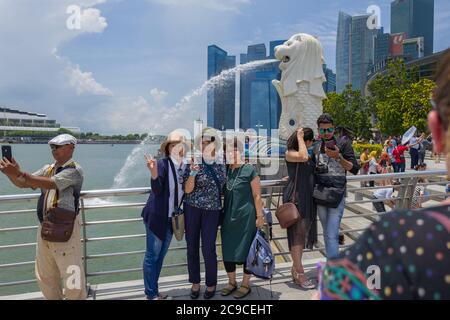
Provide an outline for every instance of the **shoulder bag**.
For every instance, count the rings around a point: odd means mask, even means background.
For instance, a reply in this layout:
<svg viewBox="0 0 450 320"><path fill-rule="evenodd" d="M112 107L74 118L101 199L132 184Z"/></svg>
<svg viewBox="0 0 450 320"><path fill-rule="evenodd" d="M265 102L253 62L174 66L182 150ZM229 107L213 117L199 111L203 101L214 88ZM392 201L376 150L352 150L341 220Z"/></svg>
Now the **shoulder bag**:
<svg viewBox="0 0 450 320"><path fill-rule="evenodd" d="M296 171L294 181L294 185L293 192L291 196L290 202L285 203L278 207L275 214L280 224L281 228L288 228L296 223L300 218L300 214L296 205L295 205L297 186L298 169L299 165L298 162L296 166Z"/></svg>

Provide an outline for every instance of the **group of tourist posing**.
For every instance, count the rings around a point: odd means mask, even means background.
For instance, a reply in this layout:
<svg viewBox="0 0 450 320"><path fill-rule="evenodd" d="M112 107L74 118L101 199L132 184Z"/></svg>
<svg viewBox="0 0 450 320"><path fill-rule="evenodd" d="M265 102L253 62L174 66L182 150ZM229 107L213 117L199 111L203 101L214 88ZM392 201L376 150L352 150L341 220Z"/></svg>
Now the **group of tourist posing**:
<svg viewBox="0 0 450 320"><path fill-rule="evenodd" d="M303 249L312 247L317 239L316 221L318 216L323 230L327 261L319 270L319 299L450 299L450 254L450 219L449 200L434 208L411 211L397 211L384 215L364 232L350 248L339 254L339 229L344 210L347 172L356 174L360 168L353 151L351 142L346 136L336 139L333 120L329 114L322 114L317 121L319 138L315 142L312 128L300 128L288 139L286 157L289 178L283 194L284 201L294 201L301 217L287 229L289 247L293 261L292 277L295 283L306 290L316 286L305 274L302 264ZM186 160L190 145L182 134L173 131L161 146L165 158L157 160L146 156L152 191L142 213L146 231L146 251L143 266L146 299L156 300L167 299L158 291L158 279L174 232L170 217L184 210L189 281L192 285L190 295L192 299L198 298L201 290L200 261L200 241L205 267L206 288L202 297L209 299L215 295L217 283L217 270L216 237L220 225L223 259L229 282L221 291L222 296L233 294L235 298L244 298L251 292L250 277L245 262L256 231L264 225L260 180L255 168L243 160L244 146L236 138L226 142L227 166L219 159L222 146L215 130L207 128L194 140L195 150L193 159ZM72 158L77 142L71 135L63 134L49 141L54 162L31 174L24 172L15 160L4 158L0 160L0 170L18 188L40 188L42 192L37 209L39 221L36 252L36 279L46 299L85 299L87 295L81 250L80 225L78 202L83 181L83 170ZM450 52L448 50L435 78L437 84L432 101L433 109L429 115L429 126L433 134L435 152L450 154ZM378 288L371 287L366 279L366 269L379 266L382 279ZM241 285L237 284L236 265L243 265L244 276ZM393 190L387 190L376 199L388 199ZM376 211L385 211L380 202ZM72 279L74 273L78 275L78 282ZM450 161L446 169L450 173ZM417 192L423 197L423 189Z"/></svg>
<svg viewBox="0 0 450 320"><path fill-rule="evenodd" d="M250 281L251 274L247 269L245 263L255 232L264 226L260 179L254 167L243 160L244 145L236 138L226 142L225 151L228 165L218 159L222 146L215 129L207 128L193 141L196 149L202 151L199 158L192 157L189 165L185 156L190 150L185 137L176 132L171 133L160 148L165 158L158 160L146 156L147 165L151 173L152 192L143 213L147 234L147 249L144 261L145 294L150 299L166 299L158 290L158 279L172 236L171 216L183 204L185 216L185 227L189 281L192 285L190 295L193 300L200 296L200 239L205 268L206 288L202 296L207 300L215 295L217 280L217 267L216 240L219 224L221 237L224 266L228 276L228 283L221 291L222 297L234 293L234 298L243 298L251 292ZM322 114L317 121L320 139L314 144L314 134L312 128L300 128L292 134L287 143L286 161L289 178L283 196L285 202L292 198L292 190L299 190L294 197L301 218L287 229L289 249L293 259L292 276L295 283L305 289L312 289L316 286L305 274L302 264L302 251L306 247L311 249L317 238L316 220L318 215L323 227L327 258L337 257L339 250L339 229L344 210L346 178L346 171L357 173L359 168L349 139L335 139L333 120L329 114ZM318 204L314 199L314 189L334 189L338 198L335 205ZM236 265L243 265L243 279L239 287L236 280ZM319 165L327 169L319 171Z"/></svg>

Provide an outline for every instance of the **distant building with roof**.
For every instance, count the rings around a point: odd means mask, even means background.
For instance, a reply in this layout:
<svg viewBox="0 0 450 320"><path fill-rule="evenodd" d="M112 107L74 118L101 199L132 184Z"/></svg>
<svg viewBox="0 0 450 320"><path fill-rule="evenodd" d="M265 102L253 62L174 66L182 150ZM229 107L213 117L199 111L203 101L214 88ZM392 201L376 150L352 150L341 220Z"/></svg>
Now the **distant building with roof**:
<svg viewBox="0 0 450 320"><path fill-rule="evenodd" d="M71 131L74 133L80 133L80 128L76 127L63 127L55 120L48 118L47 114L43 114L32 112L22 111L14 108L4 107L0 106L0 131L32 131L51 132L55 132L61 129L66 129Z"/></svg>

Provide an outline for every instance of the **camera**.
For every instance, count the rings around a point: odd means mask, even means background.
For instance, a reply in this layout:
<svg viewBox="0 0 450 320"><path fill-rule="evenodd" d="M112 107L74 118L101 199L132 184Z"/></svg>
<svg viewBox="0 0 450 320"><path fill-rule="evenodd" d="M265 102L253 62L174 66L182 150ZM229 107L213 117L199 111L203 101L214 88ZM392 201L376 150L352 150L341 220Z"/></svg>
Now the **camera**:
<svg viewBox="0 0 450 320"><path fill-rule="evenodd" d="M320 162L319 161L316 165L314 170L315 174L325 174L329 172L328 169L328 165L324 163Z"/></svg>

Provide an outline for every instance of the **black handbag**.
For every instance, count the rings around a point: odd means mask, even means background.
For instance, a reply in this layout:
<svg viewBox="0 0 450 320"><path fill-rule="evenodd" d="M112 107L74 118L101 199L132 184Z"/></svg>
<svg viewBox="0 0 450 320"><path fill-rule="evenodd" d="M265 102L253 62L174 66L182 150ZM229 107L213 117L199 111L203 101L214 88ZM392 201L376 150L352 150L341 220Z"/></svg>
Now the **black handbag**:
<svg viewBox="0 0 450 320"><path fill-rule="evenodd" d="M319 205L331 208L337 208L341 202L345 194L345 187L337 188L339 187L327 187L320 185L315 185L313 193L313 197L316 204Z"/></svg>

